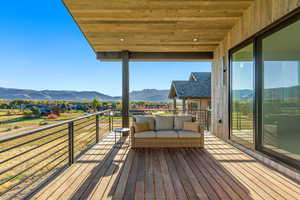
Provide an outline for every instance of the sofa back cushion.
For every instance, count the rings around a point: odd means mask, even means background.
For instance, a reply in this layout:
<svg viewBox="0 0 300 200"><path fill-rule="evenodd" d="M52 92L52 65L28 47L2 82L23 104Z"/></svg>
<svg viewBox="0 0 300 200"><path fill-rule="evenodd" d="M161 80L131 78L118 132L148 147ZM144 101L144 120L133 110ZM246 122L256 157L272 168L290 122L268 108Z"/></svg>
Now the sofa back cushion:
<svg viewBox="0 0 300 200"><path fill-rule="evenodd" d="M161 116L157 115L159 116L155 116L155 129L158 130L170 130L174 129L174 116Z"/></svg>
<svg viewBox="0 0 300 200"><path fill-rule="evenodd" d="M138 116L134 116L135 122L138 123L148 123L149 127L149 130L155 130L155 121L154 116L148 116L136 115Z"/></svg>
<svg viewBox="0 0 300 200"><path fill-rule="evenodd" d="M135 132L137 133L146 131L150 131L149 124L148 122L140 123L135 122L134 124Z"/></svg>
<svg viewBox="0 0 300 200"><path fill-rule="evenodd" d="M183 130L184 124L184 122L191 122L193 121L193 117L190 115L177 115L179 116L175 116L174 125L174 129L179 130Z"/></svg>

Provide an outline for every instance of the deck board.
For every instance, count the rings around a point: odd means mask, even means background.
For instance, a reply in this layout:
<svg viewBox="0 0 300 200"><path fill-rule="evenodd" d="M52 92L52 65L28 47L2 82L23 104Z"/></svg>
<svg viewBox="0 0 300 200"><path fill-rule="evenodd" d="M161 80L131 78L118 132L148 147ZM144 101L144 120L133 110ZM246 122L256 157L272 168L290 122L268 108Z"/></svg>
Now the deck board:
<svg viewBox="0 0 300 200"><path fill-rule="evenodd" d="M142 149L136 150L130 149L128 140L122 142L122 148L116 148L113 135L109 134L102 141L87 152L73 165L67 169L55 179L35 194L31 199L127 199L208 199L213 200L222 199L260 199L264 200L279 199L300 199L300 188L299 184L268 167L262 164L253 158L221 140L211 135L205 135L205 149L189 148L167 149Z"/></svg>

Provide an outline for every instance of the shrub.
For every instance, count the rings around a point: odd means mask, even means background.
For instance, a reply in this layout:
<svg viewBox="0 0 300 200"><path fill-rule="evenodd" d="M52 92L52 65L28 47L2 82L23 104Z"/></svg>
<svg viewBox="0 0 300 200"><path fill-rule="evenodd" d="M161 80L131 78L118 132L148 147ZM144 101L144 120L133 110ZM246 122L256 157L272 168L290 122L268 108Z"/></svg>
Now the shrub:
<svg viewBox="0 0 300 200"><path fill-rule="evenodd" d="M27 118L29 117L33 117L33 112L31 110L27 109L23 111L23 115Z"/></svg>
<svg viewBox="0 0 300 200"><path fill-rule="evenodd" d="M36 117L40 117L41 116L41 112L39 108L35 106L33 106L32 109L32 114Z"/></svg>

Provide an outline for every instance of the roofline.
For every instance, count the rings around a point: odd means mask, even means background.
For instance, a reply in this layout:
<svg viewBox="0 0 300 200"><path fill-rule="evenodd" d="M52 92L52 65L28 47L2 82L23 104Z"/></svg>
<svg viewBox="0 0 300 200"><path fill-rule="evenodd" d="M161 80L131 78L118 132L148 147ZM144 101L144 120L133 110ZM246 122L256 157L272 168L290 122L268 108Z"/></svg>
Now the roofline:
<svg viewBox="0 0 300 200"><path fill-rule="evenodd" d="M61 0L62 3L65 8L70 15L72 19L75 23L78 28L83 36L84 36L85 39L88 43L91 49L96 53L96 51L94 47L93 47L91 42L90 41L87 37L85 33L79 25L77 21L72 13L66 4L64 0Z"/></svg>
<svg viewBox="0 0 300 200"><path fill-rule="evenodd" d="M191 72L191 74L189 80L191 77L195 80L193 81L198 81L195 76L195 73L206 73L211 75L211 72Z"/></svg>

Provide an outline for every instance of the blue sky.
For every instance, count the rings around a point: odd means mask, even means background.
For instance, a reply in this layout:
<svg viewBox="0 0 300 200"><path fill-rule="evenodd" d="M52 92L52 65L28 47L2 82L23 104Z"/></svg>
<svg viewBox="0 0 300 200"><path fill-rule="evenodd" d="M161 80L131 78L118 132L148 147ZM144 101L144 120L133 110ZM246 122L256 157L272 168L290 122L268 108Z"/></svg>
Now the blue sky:
<svg viewBox="0 0 300 200"><path fill-rule="evenodd" d="M78 90L83 91L89 90L102 92L106 94L115 95L121 95L121 63L117 62L101 62L97 60L93 51L74 22L69 14L64 7L60 0L28 0L24 1L5 1L1 3L0 22L1 29L0 34L1 47L0 50L1 57L0 62L1 69L0 74L0 87L32 89ZM199 71L210 71L211 64L207 62L135 62L130 64L130 86L131 90L138 90L146 88L168 89L172 80L183 80L189 77L190 72Z"/></svg>

